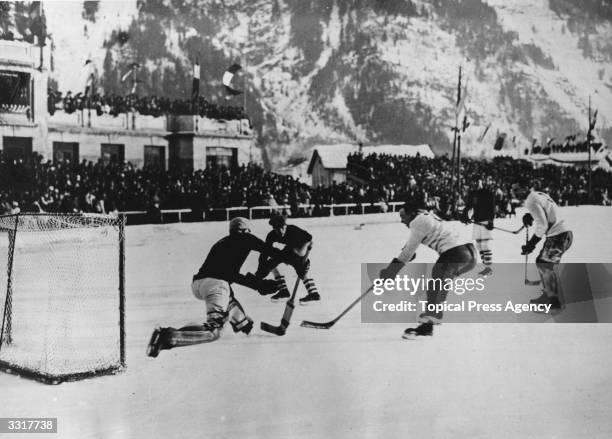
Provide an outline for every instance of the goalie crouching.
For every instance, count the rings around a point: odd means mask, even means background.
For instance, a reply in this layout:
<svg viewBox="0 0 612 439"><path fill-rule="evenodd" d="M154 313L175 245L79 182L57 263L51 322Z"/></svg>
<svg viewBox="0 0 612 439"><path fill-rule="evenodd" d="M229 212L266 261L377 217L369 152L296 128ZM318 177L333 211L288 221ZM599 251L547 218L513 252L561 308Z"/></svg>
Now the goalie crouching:
<svg viewBox="0 0 612 439"><path fill-rule="evenodd" d="M219 338L225 323L229 320L234 331L249 334L253 327L253 322L234 295L231 285L234 282L256 290L262 295L274 294L279 288L275 281L258 279L252 274L243 275L239 272L249 253L253 250L288 263L296 264L296 270L302 270L301 261L286 260L283 253L250 233L249 221L241 217L230 220L229 235L223 238L213 245L198 272L193 277L191 288L193 295L206 303L206 321L200 325L190 325L177 329L170 327L157 327L152 334L147 351L148 356L156 358L160 350L215 341Z"/></svg>

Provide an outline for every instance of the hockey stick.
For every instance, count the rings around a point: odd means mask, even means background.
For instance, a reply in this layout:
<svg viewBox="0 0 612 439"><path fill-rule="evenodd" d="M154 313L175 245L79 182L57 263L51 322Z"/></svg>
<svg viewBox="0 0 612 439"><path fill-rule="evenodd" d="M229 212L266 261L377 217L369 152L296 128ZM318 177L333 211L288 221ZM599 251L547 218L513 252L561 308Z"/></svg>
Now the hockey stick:
<svg viewBox="0 0 612 439"><path fill-rule="evenodd" d="M538 285L542 282L539 280L534 280L536 281L530 280L529 281L527 271L528 265L528 254L525 254L524 283L526 285ZM527 227L525 230L525 242L527 245L529 238L529 231Z"/></svg>
<svg viewBox="0 0 612 439"><path fill-rule="evenodd" d="M296 295L300 280L299 276L296 280L294 288L292 294L287 302L281 321L280 325L274 326L262 321L260 324L260 328L264 331L274 334L278 336L283 336L286 332L287 327L289 326L291 317L295 306L294 303Z"/></svg>
<svg viewBox="0 0 612 439"><path fill-rule="evenodd" d="M322 329L329 329L339 320L346 314L358 303L368 294L371 292L374 286L372 285L358 298L351 303L345 310L334 319L328 322L320 323L308 321L302 321L300 326L309 328Z"/></svg>
<svg viewBox="0 0 612 439"><path fill-rule="evenodd" d="M514 231L502 228L495 226L493 226L493 229L499 230L505 232L513 234L517 234L521 232L525 227L524 225L518 229ZM486 223L477 222L471 221L472 224L478 224L476 225L486 226Z"/></svg>

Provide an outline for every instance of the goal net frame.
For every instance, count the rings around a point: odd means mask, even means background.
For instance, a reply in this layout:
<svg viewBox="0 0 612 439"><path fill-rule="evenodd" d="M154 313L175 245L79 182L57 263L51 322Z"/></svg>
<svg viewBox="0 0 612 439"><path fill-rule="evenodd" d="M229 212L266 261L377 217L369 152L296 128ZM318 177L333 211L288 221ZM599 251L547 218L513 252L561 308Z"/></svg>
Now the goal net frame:
<svg viewBox="0 0 612 439"><path fill-rule="evenodd" d="M6 285L0 285L0 371L17 375L48 384L57 384L67 381L75 381L93 377L121 373L126 367L125 314L125 216L79 213L22 213L11 215L0 215L0 221L13 227L0 226L0 235L6 233L7 244L6 266L0 265L0 270L6 270ZM16 241L20 233L27 233L33 230L22 231L20 227L25 221L45 223L45 218L55 225L49 228L50 232L59 231L70 233L70 228L92 229L97 226L94 221L105 221L104 227L111 230L118 241L113 244L117 250L116 265L118 286L113 304L119 306L116 310L117 339L117 347L119 351L111 364L105 364L100 367L92 367L87 370L60 372L30 366L11 359L7 360L2 358L3 347L8 350L14 341L14 326L13 303L16 295L24 292L15 291L14 278L14 269ZM53 292L50 288L45 292L50 296ZM83 226L78 228L78 221L83 221ZM42 252L45 251L45 243L41 243ZM111 297L115 294L109 290L107 294ZM31 326L40 322L32 321ZM4 256L0 254L0 264ZM92 328L97 322L91 322ZM80 355L75 350L74 355ZM71 227L75 223L77 227Z"/></svg>

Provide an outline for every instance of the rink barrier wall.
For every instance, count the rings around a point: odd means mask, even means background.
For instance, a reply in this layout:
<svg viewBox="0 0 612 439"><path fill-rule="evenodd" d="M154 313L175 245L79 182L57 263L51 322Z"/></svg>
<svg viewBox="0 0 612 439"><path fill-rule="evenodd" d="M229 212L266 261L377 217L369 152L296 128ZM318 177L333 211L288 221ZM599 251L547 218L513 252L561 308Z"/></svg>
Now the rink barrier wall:
<svg viewBox="0 0 612 439"><path fill-rule="evenodd" d="M245 206L222 208L213 208L201 213L194 213L192 209L161 209L161 220L164 224L168 218L170 222L197 221L229 221L232 217L243 216L252 219L268 218L272 212L292 210L290 205L278 205L274 206L257 206L249 207ZM377 203L347 203L315 205L311 204L299 204L298 208L300 212L306 213L306 217L326 217L398 212L403 202ZM148 223L148 211L125 211L118 214L126 216L128 225ZM318 212L313 213L318 208Z"/></svg>

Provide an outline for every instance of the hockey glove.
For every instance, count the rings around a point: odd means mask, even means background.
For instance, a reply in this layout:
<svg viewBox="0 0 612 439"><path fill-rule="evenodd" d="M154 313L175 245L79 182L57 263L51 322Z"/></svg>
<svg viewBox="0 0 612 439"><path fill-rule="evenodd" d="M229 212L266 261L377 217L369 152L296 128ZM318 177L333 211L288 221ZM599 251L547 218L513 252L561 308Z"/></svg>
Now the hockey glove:
<svg viewBox="0 0 612 439"><path fill-rule="evenodd" d="M255 277L252 273L248 273L245 275L238 273L238 274L234 280L235 283L239 284L252 289L257 290L260 280Z"/></svg>
<svg viewBox="0 0 612 439"><path fill-rule="evenodd" d="M259 294L263 296L272 294L278 291L278 282L274 280L270 279L268 280L259 280L258 285L257 292L258 290Z"/></svg>
<svg viewBox="0 0 612 439"><path fill-rule="evenodd" d="M382 279L394 279L404 266L403 262L396 258L394 258L388 266L380 271L379 277Z"/></svg>
<svg viewBox="0 0 612 439"><path fill-rule="evenodd" d="M235 282L239 284L257 291L262 295L266 295L275 293L278 289L277 281L272 280L263 280L258 278L251 273L247 273L246 275L238 274L236 278L235 277Z"/></svg>
<svg viewBox="0 0 612 439"><path fill-rule="evenodd" d="M262 264L257 269L254 276L259 279L264 279L267 277L271 270L266 266Z"/></svg>
<svg viewBox="0 0 612 439"><path fill-rule="evenodd" d="M522 250L521 254L524 255L530 254L535 248L537 244L541 239L541 238L534 234L531 238L526 244L522 246Z"/></svg>
<svg viewBox="0 0 612 439"><path fill-rule="evenodd" d="M522 220L524 226L527 227L531 227L533 224L533 220L534 220L531 214L529 213L527 213L523 215Z"/></svg>

